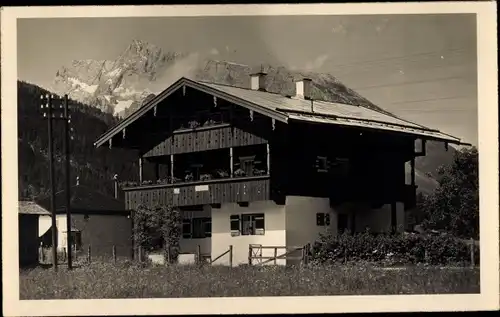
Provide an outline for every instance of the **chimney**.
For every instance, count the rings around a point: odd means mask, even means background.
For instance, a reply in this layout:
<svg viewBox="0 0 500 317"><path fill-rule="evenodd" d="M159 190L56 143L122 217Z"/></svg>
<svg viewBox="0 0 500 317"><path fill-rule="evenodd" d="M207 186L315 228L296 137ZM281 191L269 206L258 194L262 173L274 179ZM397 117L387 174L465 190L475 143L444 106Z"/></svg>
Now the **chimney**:
<svg viewBox="0 0 500 317"><path fill-rule="evenodd" d="M312 80L308 78L303 78L295 81L296 85L296 98L308 100L311 100Z"/></svg>
<svg viewBox="0 0 500 317"><path fill-rule="evenodd" d="M265 72L261 71L256 73L250 74L251 80L251 88L252 90L256 90L265 91L265 83L267 74Z"/></svg>

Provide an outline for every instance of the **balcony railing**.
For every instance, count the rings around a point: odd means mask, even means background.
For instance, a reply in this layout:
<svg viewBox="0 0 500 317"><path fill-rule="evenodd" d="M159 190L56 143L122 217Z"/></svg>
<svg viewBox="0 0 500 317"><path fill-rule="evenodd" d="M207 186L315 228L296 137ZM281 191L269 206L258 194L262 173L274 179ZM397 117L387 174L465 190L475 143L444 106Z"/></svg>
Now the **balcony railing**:
<svg viewBox="0 0 500 317"><path fill-rule="evenodd" d="M181 206L228 203L233 202L246 202L266 200L270 199L270 179L269 175L261 175L263 176L243 177L238 177L206 180L204 181L155 184L151 184L132 187L124 187L126 208L129 209L136 209L141 204L149 207L153 207L158 205Z"/></svg>

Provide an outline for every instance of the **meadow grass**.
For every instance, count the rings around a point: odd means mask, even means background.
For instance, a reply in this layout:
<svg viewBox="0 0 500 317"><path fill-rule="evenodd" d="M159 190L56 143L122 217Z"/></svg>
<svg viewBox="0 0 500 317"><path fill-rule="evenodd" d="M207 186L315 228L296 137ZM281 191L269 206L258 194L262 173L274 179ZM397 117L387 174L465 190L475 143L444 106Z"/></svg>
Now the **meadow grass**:
<svg viewBox="0 0 500 317"><path fill-rule="evenodd" d="M56 272L49 268L38 268L20 271L20 299L86 299L109 298L149 298L269 296L355 295L433 294L442 293L479 293L479 269L464 268L454 269L446 268L410 267L403 270L382 270L368 265L345 265L294 267L266 266L243 266L230 268L222 266L155 266L145 267L129 262L120 262L116 264L100 262L84 265L69 271L63 266Z"/></svg>

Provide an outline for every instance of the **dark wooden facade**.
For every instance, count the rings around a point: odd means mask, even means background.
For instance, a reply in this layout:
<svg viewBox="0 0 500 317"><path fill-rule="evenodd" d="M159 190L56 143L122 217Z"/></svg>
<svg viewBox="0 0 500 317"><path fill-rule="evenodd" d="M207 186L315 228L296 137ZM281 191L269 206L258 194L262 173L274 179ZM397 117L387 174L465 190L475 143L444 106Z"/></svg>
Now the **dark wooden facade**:
<svg viewBox="0 0 500 317"><path fill-rule="evenodd" d="M398 201L409 205L414 203L415 192L414 179L412 185L405 184L405 163L416 157L414 137L353 127L295 122L282 122L264 114L227 101L221 100L207 93L188 88L180 89L168 97L140 119L132 123L122 131L123 137L113 139L115 145L139 149L141 170L138 184L125 189L126 209L135 209L140 203L151 206L162 204L181 206L235 202L247 202L282 198L287 195L330 197L334 204L349 201L367 201L376 204L391 204ZM199 175L187 181L182 174L190 167L186 164L200 153L204 155L200 163L228 171L225 177L212 177L202 180ZM240 159L239 154L250 148L260 151L258 161L264 173L257 175L235 175ZM208 169L201 174L211 174Z"/></svg>
<svg viewBox="0 0 500 317"><path fill-rule="evenodd" d="M270 180L269 176L256 176L256 177L225 179L201 182L174 184L151 185L125 189L125 202L129 209L136 209L139 205L152 206L162 205L177 206L185 206L226 203L234 202L238 203L243 202L269 200L271 196L270 189Z"/></svg>

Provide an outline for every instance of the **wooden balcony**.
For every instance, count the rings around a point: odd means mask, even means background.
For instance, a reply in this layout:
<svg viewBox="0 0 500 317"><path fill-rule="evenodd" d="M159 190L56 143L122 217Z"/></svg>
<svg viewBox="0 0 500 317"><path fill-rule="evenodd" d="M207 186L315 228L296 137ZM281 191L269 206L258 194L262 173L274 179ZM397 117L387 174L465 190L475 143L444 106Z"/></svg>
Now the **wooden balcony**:
<svg viewBox="0 0 500 317"><path fill-rule="evenodd" d="M135 210L138 206L142 204L149 207L153 207L158 205L179 206L183 206L226 203L235 202L247 202L267 200L270 199L270 178L268 174L263 176L245 177L240 177L210 180L206 181L188 182L169 184L158 184L124 188L126 208Z"/></svg>

